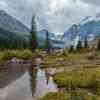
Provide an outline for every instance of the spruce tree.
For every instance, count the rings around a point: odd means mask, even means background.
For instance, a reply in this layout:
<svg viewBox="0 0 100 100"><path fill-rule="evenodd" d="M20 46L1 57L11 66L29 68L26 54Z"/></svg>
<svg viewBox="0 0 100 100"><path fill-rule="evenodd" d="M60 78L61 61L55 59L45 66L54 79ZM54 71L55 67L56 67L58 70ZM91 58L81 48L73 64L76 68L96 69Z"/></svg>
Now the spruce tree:
<svg viewBox="0 0 100 100"><path fill-rule="evenodd" d="M37 34L36 29L35 16L33 16L32 18L32 22L31 25L32 23L31 27L30 38L30 47L33 52L34 52L37 47L37 41L36 32Z"/></svg>
<svg viewBox="0 0 100 100"><path fill-rule="evenodd" d="M38 44L37 43L37 39L36 32L37 34L36 29L35 16L32 17L32 21L31 25L32 23L31 27L30 38L30 47L33 53L34 52L35 52L36 49ZM30 67L30 78L31 76L30 80L31 86L32 96L34 96L34 92L35 82L36 75L35 77L36 73L33 71L35 71L34 68L33 63ZM33 61L32 60L32 62L33 62Z"/></svg>
<svg viewBox="0 0 100 100"><path fill-rule="evenodd" d="M49 37L48 30L46 33L46 40L45 47L48 55L49 53L50 55L51 46Z"/></svg>
<svg viewBox="0 0 100 100"><path fill-rule="evenodd" d="M75 46L71 45L68 51L70 53L74 51L74 47Z"/></svg>
<svg viewBox="0 0 100 100"><path fill-rule="evenodd" d="M82 49L82 43L79 39L77 46L76 45L76 50L79 51Z"/></svg>
<svg viewBox="0 0 100 100"><path fill-rule="evenodd" d="M100 49L100 39L98 41L97 48L98 52Z"/></svg>
<svg viewBox="0 0 100 100"><path fill-rule="evenodd" d="M88 43L87 39L85 39L84 44L84 48L87 49L88 47Z"/></svg>

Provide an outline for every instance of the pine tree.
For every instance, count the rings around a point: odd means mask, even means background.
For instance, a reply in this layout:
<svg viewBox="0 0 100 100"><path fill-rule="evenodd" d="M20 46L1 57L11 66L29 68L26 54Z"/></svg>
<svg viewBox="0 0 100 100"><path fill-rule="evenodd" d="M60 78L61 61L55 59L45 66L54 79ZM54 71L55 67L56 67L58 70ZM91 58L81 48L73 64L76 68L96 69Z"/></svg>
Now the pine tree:
<svg viewBox="0 0 100 100"><path fill-rule="evenodd" d="M33 15L32 20L31 32L29 33L31 33L30 40L30 47L33 52L34 52L37 47L37 39L36 35L37 31L36 33L36 28L35 17Z"/></svg>
<svg viewBox="0 0 100 100"><path fill-rule="evenodd" d="M79 51L82 49L82 43L79 39L77 46L76 45L76 50Z"/></svg>
<svg viewBox="0 0 100 100"><path fill-rule="evenodd" d="M36 29L35 17L33 15L32 20L32 21L31 25L32 23L31 27L30 38L30 47L33 53L34 52L35 52L36 49L38 44L37 41L37 39L36 32L37 34ZM30 81L31 85L32 96L34 96L34 92L35 82L36 75L35 77L36 73L33 71L35 71L33 67L35 66L32 66L34 65L30 66L30 77L31 77Z"/></svg>
<svg viewBox="0 0 100 100"><path fill-rule="evenodd" d="M46 38L45 47L48 55L49 53L50 55L51 46L49 37L48 30L46 33Z"/></svg>
<svg viewBox="0 0 100 100"><path fill-rule="evenodd" d="M68 52L70 53L74 51L74 47L75 46L71 45Z"/></svg>
<svg viewBox="0 0 100 100"><path fill-rule="evenodd" d="M99 38L97 46L97 50L100 50L100 40Z"/></svg>
<svg viewBox="0 0 100 100"><path fill-rule="evenodd" d="M27 43L24 39L23 42L23 47L25 50L28 46L27 47Z"/></svg>
<svg viewBox="0 0 100 100"><path fill-rule="evenodd" d="M87 39L85 39L84 44L84 48L87 49L88 47L88 43Z"/></svg>

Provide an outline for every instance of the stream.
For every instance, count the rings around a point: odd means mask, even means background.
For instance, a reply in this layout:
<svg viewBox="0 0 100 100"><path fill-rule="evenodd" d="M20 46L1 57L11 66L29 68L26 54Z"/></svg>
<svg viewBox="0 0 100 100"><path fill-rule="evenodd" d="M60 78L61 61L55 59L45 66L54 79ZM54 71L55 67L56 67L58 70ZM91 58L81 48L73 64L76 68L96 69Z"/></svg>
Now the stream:
<svg viewBox="0 0 100 100"><path fill-rule="evenodd" d="M0 89L0 100L33 100L31 95L30 86L29 77L30 79L29 74L27 71L23 76L10 84L4 88L2 89Z"/></svg>
<svg viewBox="0 0 100 100"><path fill-rule="evenodd" d="M57 92L58 90L57 86L54 82L52 77L50 76L48 80L48 81L47 83L47 78L44 70L39 68L37 72L36 78L36 82L35 95L34 93L35 98L41 98L42 97L49 92Z"/></svg>
<svg viewBox="0 0 100 100"><path fill-rule="evenodd" d="M58 90L58 89L55 83L54 82L52 77L50 76L48 80L48 84L47 82L47 78L45 72L45 70L40 68L38 68L36 76L36 84L34 96L33 98L32 95L30 87L30 76L28 70L22 75L17 79L9 84L5 87L4 88L0 88L0 100L39 100L37 99L42 97L49 92L57 92Z"/></svg>

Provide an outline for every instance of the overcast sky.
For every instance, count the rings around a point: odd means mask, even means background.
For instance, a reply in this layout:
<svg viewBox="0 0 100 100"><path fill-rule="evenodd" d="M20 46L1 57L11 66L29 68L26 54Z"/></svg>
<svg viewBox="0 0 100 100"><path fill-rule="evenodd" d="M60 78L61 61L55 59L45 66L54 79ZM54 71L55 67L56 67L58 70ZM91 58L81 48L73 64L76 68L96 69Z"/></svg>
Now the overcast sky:
<svg viewBox="0 0 100 100"><path fill-rule="evenodd" d="M38 30L45 29L45 28L52 32L62 33L63 32L71 25L78 22L86 16L89 16L94 15L100 11L100 6L99 8L100 2L100 0L0 0L0 8L5 10L10 14L16 17L26 25L27 25L29 28L30 24L32 13L36 15L36 19Z"/></svg>

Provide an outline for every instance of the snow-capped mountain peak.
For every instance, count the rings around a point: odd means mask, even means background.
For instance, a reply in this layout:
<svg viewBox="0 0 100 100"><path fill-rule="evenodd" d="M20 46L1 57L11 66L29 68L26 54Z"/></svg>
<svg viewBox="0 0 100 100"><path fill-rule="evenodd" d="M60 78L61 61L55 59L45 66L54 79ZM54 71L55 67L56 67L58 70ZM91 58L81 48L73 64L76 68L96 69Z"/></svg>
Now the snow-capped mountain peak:
<svg viewBox="0 0 100 100"><path fill-rule="evenodd" d="M88 22L93 21L99 21L100 19L100 13L95 14L97 15L89 16L87 16L83 19L82 19L80 23L79 21L80 25L83 25Z"/></svg>
<svg viewBox="0 0 100 100"><path fill-rule="evenodd" d="M81 24L79 25L82 25L88 22L93 20L93 17L89 16L85 17L85 18L80 21L82 22L78 22Z"/></svg>
<svg viewBox="0 0 100 100"><path fill-rule="evenodd" d="M97 15L96 13L96 18L95 19L96 21L100 20L100 13L98 13Z"/></svg>
<svg viewBox="0 0 100 100"><path fill-rule="evenodd" d="M79 40L79 36L80 38L80 40L83 41L86 39L89 41L93 40L97 37L100 37L100 13L97 14L92 16L88 16L86 17L81 21L77 24L76 22L75 27L73 24L64 34L64 38L66 38L66 40L70 39L72 42L73 40L74 45L76 45L78 40ZM67 43L69 42L65 41Z"/></svg>

